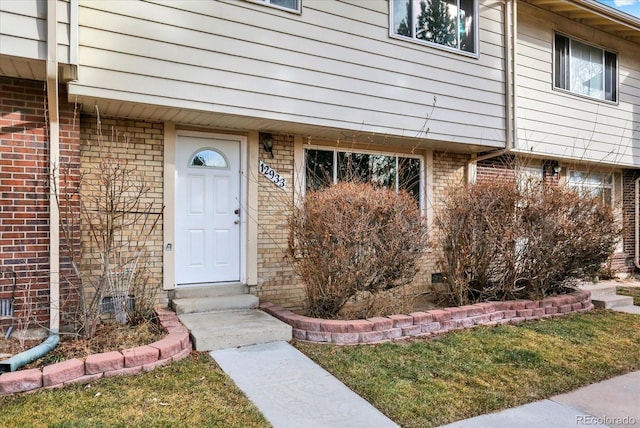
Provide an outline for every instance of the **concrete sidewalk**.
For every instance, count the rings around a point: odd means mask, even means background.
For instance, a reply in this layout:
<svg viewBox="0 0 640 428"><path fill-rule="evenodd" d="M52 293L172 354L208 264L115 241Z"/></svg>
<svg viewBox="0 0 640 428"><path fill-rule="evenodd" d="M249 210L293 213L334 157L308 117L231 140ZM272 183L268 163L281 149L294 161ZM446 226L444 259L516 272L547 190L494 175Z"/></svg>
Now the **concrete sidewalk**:
<svg viewBox="0 0 640 428"><path fill-rule="evenodd" d="M365 427L376 428L397 427L396 424L287 342L280 341L264 344L214 351L210 353L213 358L257 407L275 428L302 428L306 427L321 428L356 428Z"/></svg>
<svg viewBox="0 0 640 428"><path fill-rule="evenodd" d="M275 428L295 427L334 428L374 428L397 427L396 424L287 342L274 342L258 345L214 351L210 354L221 367L245 393ZM452 423L441 428L562 428L586 426L603 428L608 427L623 428L640 427L640 371L587 386L572 392L525 405Z"/></svg>
<svg viewBox="0 0 640 428"><path fill-rule="evenodd" d="M490 414L467 419L447 425L440 428L536 428L540 427L551 428L563 428L587 426L592 427L610 427L621 428L640 427L640 371L627 374L584 387L572 392L560 395L544 400Z"/></svg>

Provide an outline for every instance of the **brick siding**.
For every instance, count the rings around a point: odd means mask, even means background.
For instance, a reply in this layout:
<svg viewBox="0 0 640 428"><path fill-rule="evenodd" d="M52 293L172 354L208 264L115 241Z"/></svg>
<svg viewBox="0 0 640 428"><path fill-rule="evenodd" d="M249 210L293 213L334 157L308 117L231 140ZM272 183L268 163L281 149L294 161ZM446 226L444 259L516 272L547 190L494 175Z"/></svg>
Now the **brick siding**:
<svg viewBox="0 0 640 428"><path fill-rule="evenodd" d="M618 270L631 271L635 270L634 264L635 250L635 180L640 177L640 170L624 170L622 176L622 184L623 188L622 205L623 239L623 255L614 260L613 267Z"/></svg>
<svg viewBox="0 0 640 428"><path fill-rule="evenodd" d="M435 217L431 232L430 249L424 256L420 275L416 280L421 282L423 287L428 287L431 283L431 274L436 273L441 271L438 260L440 257L440 253L438 243L438 237L437 218L444 203L450 194L455 193L460 187L465 185L467 178L467 172L466 165L470 158L469 155L438 152L434 152L433 157L433 187L432 194L428 194L427 197L433 207Z"/></svg>
<svg viewBox="0 0 640 428"><path fill-rule="evenodd" d="M44 326L48 328L49 314L49 171L50 161L45 82L1 77L0 85L0 213L0 298L11 298L12 271L17 273L17 290L14 310L14 320L0 320L0 327L5 328L10 323L19 328ZM77 185L79 177L78 137L79 125L75 119L73 106L65 102L66 96L65 89L60 87L59 112L61 162L68 166L66 175L61 181L62 192ZM67 254L61 252L61 274L69 279L61 284L61 299L64 311L75 305L75 296L71 291L74 281ZM64 218L78 216L77 201L66 206Z"/></svg>
<svg viewBox="0 0 640 428"><path fill-rule="evenodd" d="M293 205L294 192L294 150L293 137L280 135L274 135L273 158L260 147L260 159L286 179L286 191L280 188L261 174L258 178L258 286L256 291L261 300L277 302L278 305L291 309L299 310L303 308L305 298L303 284L294 272L287 257L288 242L289 236L288 219Z"/></svg>
<svg viewBox="0 0 640 428"><path fill-rule="evenodd" d="M147 188L145 195L141 200L143 207L151 206L151 215L148 221L153 222L160 215L157 226L149 236L145 246L146 253L141 260L149 272L148 286L156 289L156 303L166 305L167 301L166 293L161 290L163 267L163 231L161 211L163 206L164 123L139 121L131 119L99 118L83 115L81 122L81 170L83 177L81 196L84 205L89 209L95 206L99 193L99 180L100 161L110 156L120 162L122 167L136 171L131 177L134 182ZM92 291L91 283L101 272L100 256L91 237L87 223L83 220L82 231L82 276L88 291ZM135 242L143 235L143 218L139 217L132 225L123 232ZM149 230L149 222L144 230ZM106 290L105 295L111 294Z"/></svg>
<svg viewBox="0 0 640 428"><path fill-rule="evenodd" d="M483 182L489 182L499 180L510 181L512 182L515 178L515 164L513 156L504 155L482 160L477 162L476 182L480 183Z"/></svg>

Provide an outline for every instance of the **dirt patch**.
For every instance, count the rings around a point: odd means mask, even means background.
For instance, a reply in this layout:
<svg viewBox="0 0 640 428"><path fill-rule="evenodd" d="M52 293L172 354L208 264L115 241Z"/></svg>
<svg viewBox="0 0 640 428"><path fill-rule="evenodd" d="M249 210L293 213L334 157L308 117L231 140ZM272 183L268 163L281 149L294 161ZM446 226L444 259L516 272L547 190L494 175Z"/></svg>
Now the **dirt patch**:
<svg viewBox="0 0 640 428"><path fill-rule="evenodd" d="M167 335L156 322L147 322L135 326L123 325L115 323L105 323L98 326L95 336L90 339L78 339L68 335L62 335L59 343L53 350L37 360L23 367L26 368L41 368L47 365L73 358L84 359L90 354L121 350L151 343ZM3 336L0 340L0 360L4 359L40 344L44 340L26 340L22 344L17 338L12 337L7 340Z"/></svg>

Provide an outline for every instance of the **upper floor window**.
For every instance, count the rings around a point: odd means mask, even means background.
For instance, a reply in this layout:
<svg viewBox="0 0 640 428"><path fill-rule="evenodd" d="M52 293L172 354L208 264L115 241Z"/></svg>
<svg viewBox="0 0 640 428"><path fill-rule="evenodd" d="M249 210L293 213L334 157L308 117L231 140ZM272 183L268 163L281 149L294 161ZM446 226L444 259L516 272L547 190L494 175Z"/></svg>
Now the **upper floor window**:
<svg viewBox="0 0 640 428"><path fill-rule="evenodd" d="M291 11L300 12L301 8L301 0L251 0L256 2L268 4L279 8L286 9Z"/></svg>
<svg viewBox="0 0 640 428"><path fill-rule="evenodd" d="M306 149L305 154L305 177L307 190L317 190L341 181L356 181L373 183L374 185L397 190L405 190L420 203L422 194L421 165L421 158L408 155L403 156L358 152L349 152L336 149Z"/></svg>
<svg viewBox="0 0 640 428"><path fill-rule="evenodd" d="M577 94L608 101L617 102L617 54L576 40L556 33L554 48L554 86Z"/></svg>
<svg viewBox="0 0 640 428"><path fill-rule="evenodd" d="M410 38L469 53L477 53L476 38L478 15L475 0L391 0L392 9L391 14L392 30L393 34Z"/></svg>

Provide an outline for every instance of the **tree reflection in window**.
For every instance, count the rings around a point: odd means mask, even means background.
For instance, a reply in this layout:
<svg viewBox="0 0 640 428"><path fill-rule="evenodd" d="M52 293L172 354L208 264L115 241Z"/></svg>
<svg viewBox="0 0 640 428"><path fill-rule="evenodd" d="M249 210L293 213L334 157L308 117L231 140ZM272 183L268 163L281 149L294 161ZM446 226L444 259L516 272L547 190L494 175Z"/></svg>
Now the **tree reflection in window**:
<svg viewBox="0 0 640 428"><path fill-rule="evenodd" d="M228 168L228 163L224 156L220 153L212 149L205 149L195 154L191 159L190 166L204 167L219 168Z"/></svg>
<svg viewBox="0 0 640 428"><path fill-rule="evenodd" d="M306 190L318 190L339 181L369 182L379 186L397 190L405 190L420 202L421 188L421 162L420 158L388 155L328 150L307 149L305 153L306 175Z"/></svg>

